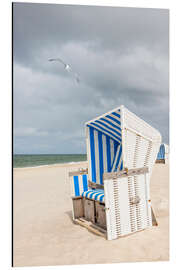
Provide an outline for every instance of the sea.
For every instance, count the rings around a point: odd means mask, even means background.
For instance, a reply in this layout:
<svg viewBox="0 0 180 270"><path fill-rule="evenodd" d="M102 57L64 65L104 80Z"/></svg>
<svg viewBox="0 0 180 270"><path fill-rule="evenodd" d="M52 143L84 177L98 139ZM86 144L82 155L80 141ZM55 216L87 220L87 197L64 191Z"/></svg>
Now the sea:
<svg viewBox="0 0 180 270"><path fill-rule="evenodd" d="M87 155L85 154L40 154L30 155L17 154L13 155L13 168L35 167L39 166L52 165L66 163L71 163L85 161L87 160Z"/></svg>

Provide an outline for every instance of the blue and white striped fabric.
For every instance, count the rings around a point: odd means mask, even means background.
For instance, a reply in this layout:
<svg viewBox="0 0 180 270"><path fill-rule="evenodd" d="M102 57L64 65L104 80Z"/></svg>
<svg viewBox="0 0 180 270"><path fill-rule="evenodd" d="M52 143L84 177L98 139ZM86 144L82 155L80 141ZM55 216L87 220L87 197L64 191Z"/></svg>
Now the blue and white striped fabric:
<svg viewBox="0 0 180 270"><path fill-rule="evenodd" d="M114 157L114 161L113 162L111 171L114 172L119 171L117 170L122 170L123 166L122 155L121 156L122 152L122 145L121 143L118 147L116 154Z"/></svg>
<svg viewBox="0 0 180 270"><path fill-rule="evenodd" d="M117 110L91 121L86 124L87 130L87 140L89 167L89 177L91 181L99 184L103 184L103 172L109 172L113 171L122 170L123 166L122 155L122 146L121 142L122 138L121 133L121 120L120 109Z"/></svg>
<svg viewBox="0 0 180 270"><path fill-rule="evenodd" d="M94 127L96 130L100 131L104 134L108 135L111 138L120 143L121 141L121 129L120 114L120 110L119 108L116 112L112 112L111 114L103 116L103 117L98 118L98 119L88 123L88 126Z"/></svg>
<svg viewBox="0 0 180 270"><path fill-rule="evenodd" d="M104 202L104 190L96 189L95 190L91 190L83 192L82 195L84 197L97 201Z"/></svg>
<svg viewBox="0 0 180 270"><path fill-rule="evenodd" d="M72 179L72 196L81 196L84 191L88 191L88 181L87 174L85 174L83 175L73 176Z"/></svg>
<svg viewBox="0 0 180 270"><path fill-rule="evenodd" d="M164 144L161 144L157 157L157 160L165 159L165 148Z"/></svg>
<svg viewBox="0 0 180 270"><path fill-rule="evenodd" d="M74 197L81 196L94 200L102 202L104 202L104 190L99 189L89 190L88 189L88 178L86 173L85 175L81 175L75 176L72 177L72 196Z"/></svg>

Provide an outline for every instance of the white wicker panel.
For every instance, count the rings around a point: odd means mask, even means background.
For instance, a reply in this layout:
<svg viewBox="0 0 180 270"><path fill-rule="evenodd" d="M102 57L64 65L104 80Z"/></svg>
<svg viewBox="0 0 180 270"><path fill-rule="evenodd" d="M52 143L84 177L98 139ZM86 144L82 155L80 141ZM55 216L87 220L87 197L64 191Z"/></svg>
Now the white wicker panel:
<svg viewBox="0 0 180 270"><path fill-rule="evenodd" d="M150 157L147 163L148 164L144 166L149 166L150 174L151 176L153 166L157 157L158 151L159 151L160 143L156 142L158 143L153 143L151 146Z"/></svg>
<svg viewBox="0 0 180 270"><path fill-rule="evenodd" d="M128 183L127 178L121 178L123 179L114 181L114 191L117 185L117 189L116 196L117 196L116 201L117 199L116 207L116 211L119 211L119 224L117 224L117 234L118 236L125 235L131 233L130 206L129 202Z"/></svg>
<svg viewBox="0 0 180 270"><path fill-rule="evenodd" d="M124 128L128 128L133 130L140 135L144 136L154 141L162 142L161 141L161 136L159 132L151 126L144 121L128 110L124 107Z"/></svg>
<svg viewBox="0 0 180 270"><path fill-rule="evenodd" d="M119 179L107 180L104 181L105 197L106 212L107 224L107 232L108 240L115 239L119 236L123 236L146 228L152 225L151 220L151 206L149 202L148 191L148 183L145 174L142 175L132 176L120 178ZM136 204L132 204L132 198L139 198L140 202Z"/></svg>
<svg viewBox="0 0 180 270"><path fill-rule="evenodd" d="M124 133L124 147L123 151L124 155L124 161L123 159L124 164L124 168L125 167L129 169L133 168L134 164L135 149L136 145L136 134L133 133L127 130L125 130Z"/></svg>
<svg viewBox="0 0 180 270"><path fill-rule="evenodd" d="M124 133L126 134L124 137L124 153L126 153L124 156L124 167L127 167L128 169L141 167L148 166L149 170L149 174L147 174L147 192L149 198L149 183L152 172L153 165L154 165L161 142L161 136L159 132L144 121L129 111L125 108L123 108L123 112L124 120L123 126L125 129ZM136 143L133 142L136 140Z"/></svg>
<svg viewBox="0 0 180 270"><path fill-rule="evenodd" d="M124 141L125 139L124 146L124 167L129 168L127 169L138 168L143 167L147 158L149 144L148 140L130 131L126 130L125 132Z"/></svg>
<svg viewBox="0 0 180 270"><path fill-rule="evenodd" d="M130 202L129 200L129 208L130 220L131 228L131 232L133 232L137 231L138 227L137 229L137 225L136 221L137 219L137 215L136 208L133 206L135 205L130 204ZM130 201L130 199L131 198L132 198L136 196L136 192L134 182L134 177L128 177L127 181L128 183L128 195Z"/></svg>
<svg viewBox="0 0 180 270"><path fill-rule="evenodd" d="M117 237L116 226L116 215L114 197L114 190L113 186L112 181L104 181L104 195L106 212L106 216L107 234L107 239L110 240L116 239L118 236Z"/></svg>
<svg viewBox="0 0 180 270"><path fill-rule="evenodd" d="M125 130L124 135L124 158L123 163L124 161L124 167L128 168L129 169L136 168L140 168L146 166L148 166L149 170L149 178L150 178L152 171L153 166L155 162L160 145L160 142L153 142L128 130Z"/></svg>
<svg viewBox="0 0 180 270"><path fill-rule="evenodd" d="M149 202L149 195L148 188L149 190L148 183L146 177L146 175L137 175L139 176L135 176L135 184L137 187L137 195L141 198L140 202L137 206L139 213L139 222L140 222L138 230L139 229L143 229L152 225L151 222L151 206Z"/></svg>
<svg viewBox="0 0 180 270"><path fill-rule="evenodd" d="M142 138L144 137L136 136L136 145L134 161L134 168L140 168L144 166L144 163L146 159L147 155L148 147L149 143L146 139Z"/></svg>

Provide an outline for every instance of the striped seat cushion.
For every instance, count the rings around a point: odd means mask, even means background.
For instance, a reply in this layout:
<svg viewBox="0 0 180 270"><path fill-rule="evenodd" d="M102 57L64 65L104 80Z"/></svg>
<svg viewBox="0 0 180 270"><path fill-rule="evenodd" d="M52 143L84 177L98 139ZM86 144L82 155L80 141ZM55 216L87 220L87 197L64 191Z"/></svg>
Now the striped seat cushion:
<svg viewBox="0 0 180 270"><path fill-rule="evenodd" d="M104 190L99 189L96 189L92 190L84 191L82 194L82 196L87 198L102 202L104 203Z"/></svg>

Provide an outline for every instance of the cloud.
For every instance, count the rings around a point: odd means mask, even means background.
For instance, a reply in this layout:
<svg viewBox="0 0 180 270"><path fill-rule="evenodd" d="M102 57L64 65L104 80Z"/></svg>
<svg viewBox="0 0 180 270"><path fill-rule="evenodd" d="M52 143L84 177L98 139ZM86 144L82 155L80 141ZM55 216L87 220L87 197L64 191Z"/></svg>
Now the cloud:
<svg viewBox="0 0 180 270"><path fill-rule="evenodd" d="M96 7L14 3L13 32L14 70L14 151L20 153L81 153L86 152L84 123L93 118L123 104L157 129L162 133L164 142L168 143L169 137L169 73L168 14L168 10L129 8ZM77 84L73 77L65 71L62 65L57 62L47 62L50 57L60 57L66 62L70 64L75 72L79 74L81 82Z"/></svg>

